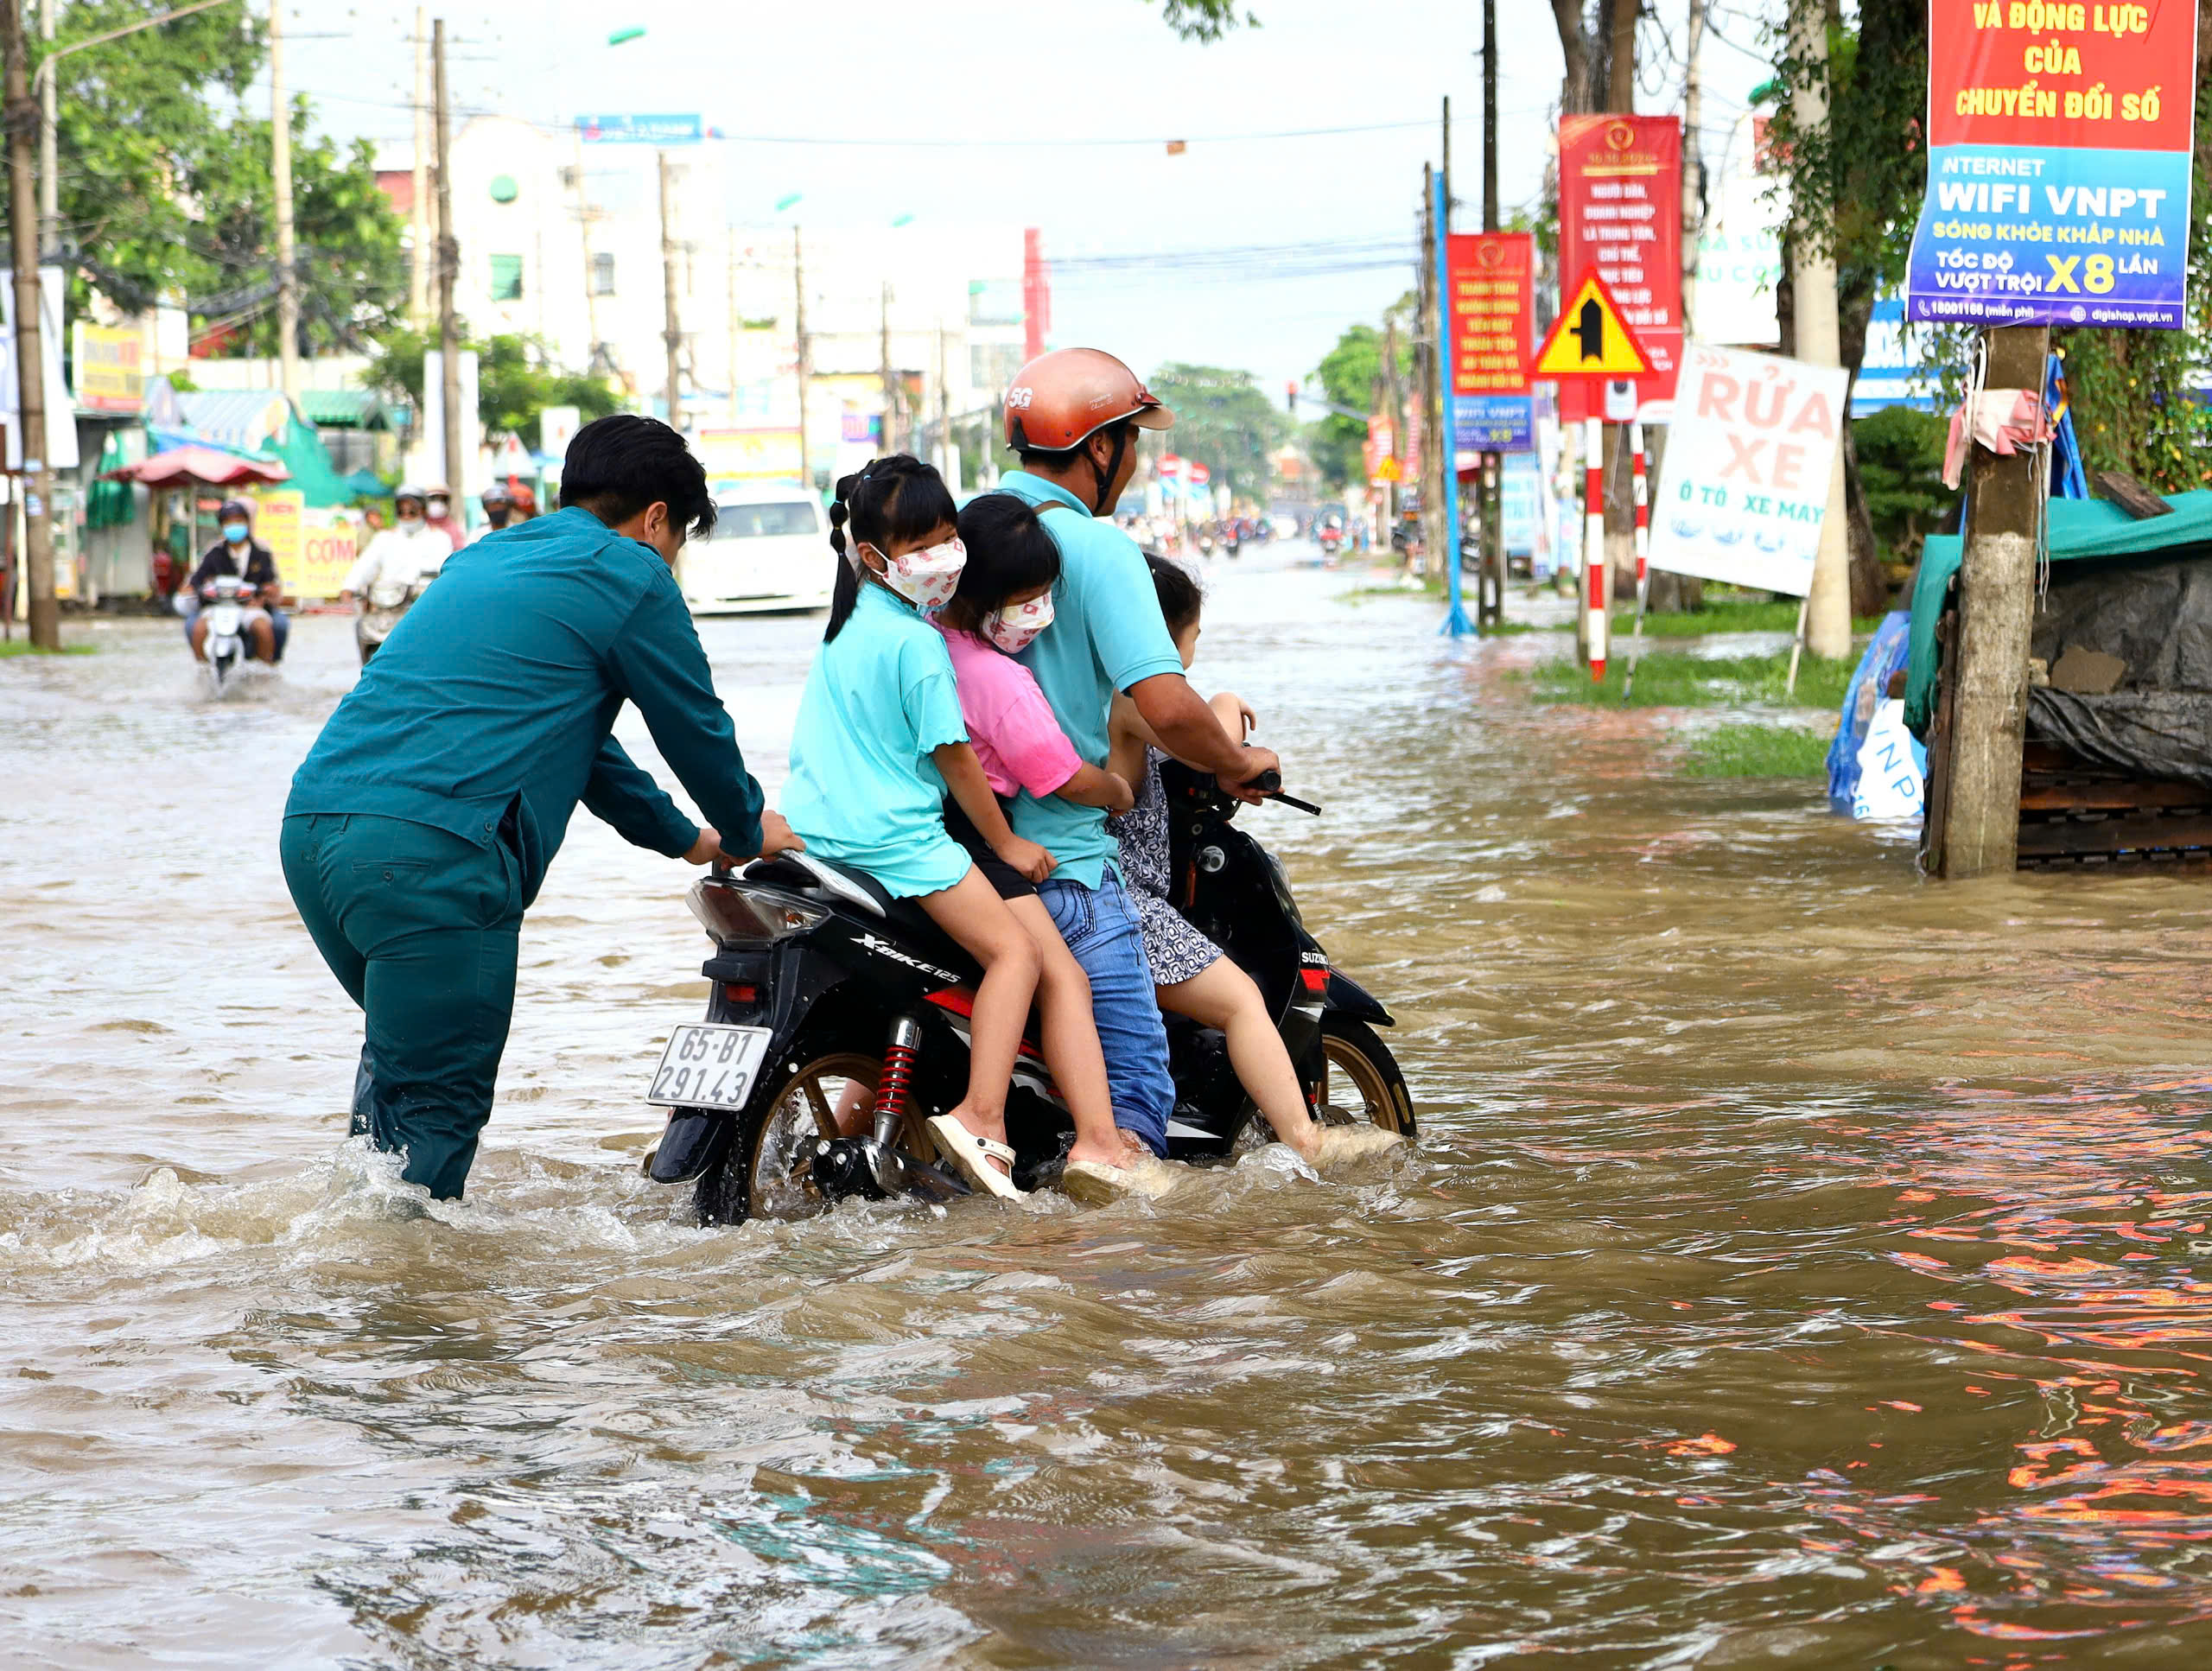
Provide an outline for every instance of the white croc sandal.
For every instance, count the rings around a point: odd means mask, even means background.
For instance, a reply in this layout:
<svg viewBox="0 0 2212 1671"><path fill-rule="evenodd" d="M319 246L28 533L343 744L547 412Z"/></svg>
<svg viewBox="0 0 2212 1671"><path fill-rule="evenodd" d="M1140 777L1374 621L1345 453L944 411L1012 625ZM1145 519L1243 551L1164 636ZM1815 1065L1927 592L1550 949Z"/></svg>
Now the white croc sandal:
<svg viewBox="0 0 2212 1671"><path fill-rule="evenodd" d="M1014 1161L1014 1153L1005 1144L974 1134L951 1115L932 1116L926 1123L938 1147L980 1191L1004 1199L1022 1199L1026 1192L1014 1186L1008 1173ZM1004 1173L989 1163L995 1160L1003 1162L1009 1171Z"/></svg>

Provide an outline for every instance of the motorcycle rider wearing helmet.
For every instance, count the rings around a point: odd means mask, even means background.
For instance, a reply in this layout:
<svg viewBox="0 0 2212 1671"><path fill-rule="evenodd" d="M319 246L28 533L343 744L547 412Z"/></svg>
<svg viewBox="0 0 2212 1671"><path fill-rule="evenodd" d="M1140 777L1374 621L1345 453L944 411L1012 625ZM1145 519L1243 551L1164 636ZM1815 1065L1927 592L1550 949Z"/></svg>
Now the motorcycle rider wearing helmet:
<svg viewBox="0 0 2212 1671"><path fill-rule="evenodd" d="M280 845L287 885L319 952L365 1017L365 1041L354 1091L354 1132L405 1158L402 1176L441 1199L460 1197L489 1115L515 997L519 928L580 803L633 844L699 865L798 846L747 770L672 568L688 537L712 530L716 511L703 470L676 432L656 420L621 414L580 429L566 454L561 511L455 556L334 713L293 780ZM636 704L663 758L711 823L695 823L613 740L610 730L626 701Z"/></svg>
<svg viewBox="0 0 2212 1671"><path fill-rule="evenodd" d="M225 502L218 513L222 537L203 554L187 586L191 607L185 622L186 635L196 659L205 662L207 627L200 612L201 589L220 575L238 575L253 588L256 604L243 613L255 658L272 664L281 659L289 635L289 619L278 607L282 587L270 549L251 537L252 506L246 500L233 499Z"/></svg>
<svg viewBox="0 0 2212 1671"><path fill-rule="evenodd" d="M1242 787L1279 766L1274 753L1233 740L1186 678L1141 547L1109 518L1136 471L1136 430L1169 429L1175 418L1121 360L1099 350L1054 350L1022 367L1007 390L1004 435L1022 461L998 486L1035 505L1063 560L1052 596L1053 621L1017 658L1029 669L1082 759L1102 766L1109 753L1108 715L1116 692L1126 693L1165 749L1217 777L1226 791L1256 804L1259 793ZM1090 981L1116 1123L1161 1155L1174 1098L1166 1037L1155 997L1137 915L1116 869L1117 844L1101 810L1021 791L1010 816L1014 833L1046 848L1058 867L1037 891Z"/></svg>
<svg viewBox="0 0 2212 1671"><path fill-rule="evenodd" d="M424 491L425 525L446 537L450 550L458 550L467 542L461 522L452 514L452 497L450 489L444 483L431 483Z"/></svg>
<svg viewBox="0 0 2212 1671"><path fill-rule="evenodd" d="M445 536L427 524L424 492L421 488L403 486L395 495L395 524L374 535L347 574L341 588L340 602L357 606L357 637L361 642L365 665L374 647L361 635L359 620L372 608L372 595L380 587L401 599L410 597L416 588L438 575L453 550Z"/></svg>
<svg viewBox="0 0 2212 1671"><path fill-rule="evenodd" d="M466 543L472 544L509 526L516 508L516 500L505 482L494 481L480 497L486 521L468 533Z"/></svg>

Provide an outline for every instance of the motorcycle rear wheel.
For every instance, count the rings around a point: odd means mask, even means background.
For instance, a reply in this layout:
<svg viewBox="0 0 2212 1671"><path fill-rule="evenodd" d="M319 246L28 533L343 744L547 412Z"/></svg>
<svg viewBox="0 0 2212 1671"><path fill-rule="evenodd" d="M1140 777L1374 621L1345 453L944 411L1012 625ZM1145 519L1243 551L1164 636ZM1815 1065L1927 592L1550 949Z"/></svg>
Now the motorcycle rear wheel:
<svg viewBox="0 0 2212 1671"><path fill-rule="evenodd" d="M1410 1142L1416 1135L1416 1118L1405 1079L1389 1049L1369 1025L1350 1017L1332 1013L1322 1018L1325 1069L1317 1099L1316 1117L1323 1124L1347 1125L1366 1123L1398 1133Z"/></svg>
<svg viewBox="0 0 2212 1671"><path fill-rule="evenodd" d="M794 1221L820 1215L836 1204L816 1188L810 1173L817 1137L834 1132L834 1115L849 1094L871 1104L881 1070L880 1058L846 1048L808 1056L766 1077L738 1119L737 1129L723 1158L701 1175L695 1188L694 1206L702 1224L735 1224L749 1219ZM919 1160L934 1160L936 1152L919 1115L910 1110L899 1140L899 1147Z"/></svg>

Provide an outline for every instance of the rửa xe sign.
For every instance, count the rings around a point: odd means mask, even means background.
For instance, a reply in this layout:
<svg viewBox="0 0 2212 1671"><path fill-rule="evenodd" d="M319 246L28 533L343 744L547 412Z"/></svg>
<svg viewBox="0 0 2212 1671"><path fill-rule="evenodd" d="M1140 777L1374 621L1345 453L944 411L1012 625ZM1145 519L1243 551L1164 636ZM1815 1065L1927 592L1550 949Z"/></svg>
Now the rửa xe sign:
<svg viewBox="0 0 2212 1671"><path fill-rule="evenodd" d="M2196 0L1929 0L1929 183L1911 247L1906 302L1909 320L1979 326L2040 323L2168 329L2183 328L2196 59Z"/></svg>

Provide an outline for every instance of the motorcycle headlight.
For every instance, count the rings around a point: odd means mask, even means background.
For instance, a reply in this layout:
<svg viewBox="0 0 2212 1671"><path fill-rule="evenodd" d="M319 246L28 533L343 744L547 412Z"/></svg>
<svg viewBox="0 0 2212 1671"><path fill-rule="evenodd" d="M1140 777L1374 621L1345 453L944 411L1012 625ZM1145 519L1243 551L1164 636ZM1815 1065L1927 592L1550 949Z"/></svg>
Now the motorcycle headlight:
<svg viewBox="0 0 2212 1671"><path fill-rule="evenodd" d="M686 901L695 918L718 944L762 947L818 925L828 918L828 911L765 890L752 890L725 883L702 880L693 884Z"/></svg>

